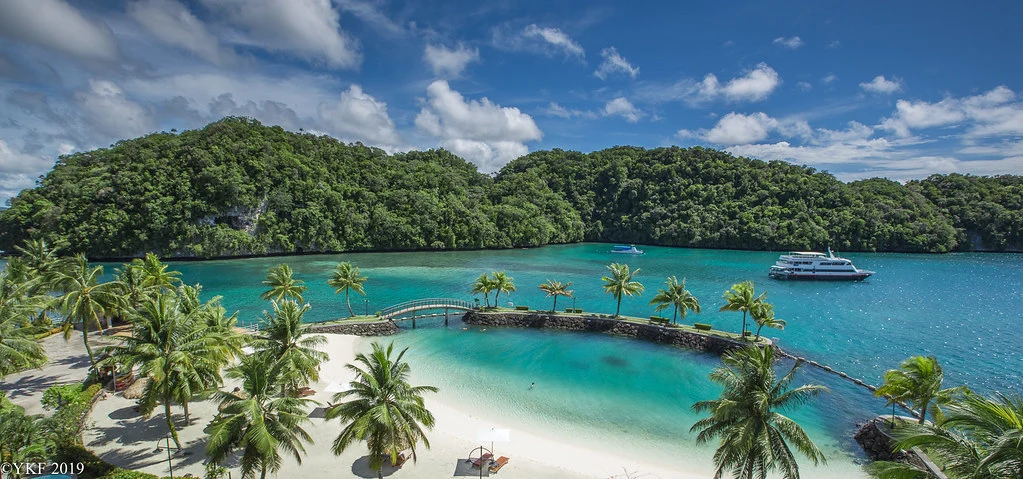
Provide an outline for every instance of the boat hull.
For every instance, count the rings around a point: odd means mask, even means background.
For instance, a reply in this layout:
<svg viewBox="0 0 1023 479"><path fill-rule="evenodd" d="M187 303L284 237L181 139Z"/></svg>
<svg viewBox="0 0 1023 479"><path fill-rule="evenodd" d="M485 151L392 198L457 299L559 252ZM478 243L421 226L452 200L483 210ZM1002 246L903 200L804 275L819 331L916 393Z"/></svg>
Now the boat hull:
<svg viewBox="0 0 1023 479"><path fill-rule="evenodd" d="M869 277L873 273L860 273L844 275L828 275L808 273L769 273L770 277L775 279L790 280L804 280L827 281L861 281Z"/></svg>

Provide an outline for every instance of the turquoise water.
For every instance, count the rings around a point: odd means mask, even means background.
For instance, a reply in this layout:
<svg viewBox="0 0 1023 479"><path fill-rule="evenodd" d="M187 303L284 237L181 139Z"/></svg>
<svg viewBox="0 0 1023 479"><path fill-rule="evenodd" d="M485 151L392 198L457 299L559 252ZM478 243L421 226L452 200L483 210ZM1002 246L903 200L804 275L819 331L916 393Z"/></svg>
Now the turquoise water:
<svg viewBox="0 0 1023 479"><path fill-rule="evenodd" d="M356 313L371 312L404 300L425 297L471 298L468 285L483 271L503 270L513 277L519 290L499 302L550 308L537 286L548 278L573 282L576 308L613 313L615 303L600 287L605 264L618 260L642 269L638 278L648 288L641 298L623 300L622 313L644 317L654 313L647 303L668 274L686 278L689 289L699 298L705 311L686 320L712 323L715 328L739 331L741 313L718 313L722 293L736 282L752 279L776 306L776 315L790 323L784 331L764 330L790 352L828 364L876 384L882 372L912 354L936 355L945 367L947 385L964 383L979 391L1023 392L1023 356L1018 345L1023 313L1023 256L1003 254L910 255L904 254L847 254L860 267L878 272L864 283L769 281L766 272L778 253L644 247L645 256L609 255L610 244L580 244L537 249L475 252L379 253L174 263L189 283L201 282L207 294L221 294L229 310L238 310L243 323L257 321L266 305L257 299L266 270L277 262L288 262L311 289L304 298L314 306L306 318L317 322L347 316L342 296L337 295L324 283L338 260L354 261L370 279L365 285L367 296L351 297ZM393 338L400 346L409 345L417 379L441 386L443 398L486 417L509 418L545 435L599 437L608 448L637 454L666 447L678 450L678 455L658 456L660 462L696 461L703 469L709 467L710 451L697 447L687 430L697 418L688 410L693 401L715 397L719 391L705 377L719 362L714 356L602 335L525 330L465 328L456 320L446 329L441 319L429 319ZM827 452L832 468L849 468L859 453L851 435L857 424L884 411L883 402L839 379L807 369L801 379L826 385L833 391L794 414ZM572 306L572 300L559 299L558 309ZM528 391L530 381L539 387Z"/></svg>

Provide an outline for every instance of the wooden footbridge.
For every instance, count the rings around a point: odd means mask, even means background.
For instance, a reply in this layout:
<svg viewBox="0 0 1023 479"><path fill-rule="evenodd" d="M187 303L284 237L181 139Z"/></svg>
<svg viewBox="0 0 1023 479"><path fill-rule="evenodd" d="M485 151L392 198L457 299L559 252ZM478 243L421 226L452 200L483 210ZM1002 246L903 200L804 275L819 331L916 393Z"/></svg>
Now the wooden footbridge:
<svg viewBox="0 0 1023 479"><path fill-rule="evenodd" d="M417 318L429 317L443 315L445 318L445 326L448 322L448 315L450 310L461 311L467 311L476 309L476 305L472 302L460 299L446 298L425 298L400 303L386 308L381 311L381 318L394 321L411 320L413 328L415 328ZM417 314L424 311L435 311L435 313L429 314ZM438 312L443 309L443 313Z"/></svg>

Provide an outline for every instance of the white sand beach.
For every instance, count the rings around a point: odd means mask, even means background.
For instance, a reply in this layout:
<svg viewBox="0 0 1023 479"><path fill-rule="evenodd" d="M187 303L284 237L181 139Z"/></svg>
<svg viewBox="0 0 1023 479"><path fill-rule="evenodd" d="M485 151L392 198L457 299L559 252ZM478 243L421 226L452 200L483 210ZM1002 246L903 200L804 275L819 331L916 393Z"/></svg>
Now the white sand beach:
<svg viewBox="0 0 1023 479"><path fill-rule="evenodd" d="M417 462L408 461L400 468L384 466L384 477L407 478L478 477L481 470L472 468L465 459L474 448L492 445L477 440L478 431L494 428L510 429L510 441L493 443L495 456L507 456L511 461L494 476L516 479L550 478L555 479L643 477L649 479L702 479L706 474L648 463L640 459L619 455L611 448L582 437L575 438L569 443L517 429L516 424L468 413L438 399L437 395L427 395L427 407L436 417L436 427L427 434L432 446L428 449L419 444ZM166 445L166 424L160 407L150 418L142 418L134 409L135 402L118 393L108 395L97 402L87 422L88 428L83 436L86 445L104 459L123 468L139 470L163 476L170 473ZM313 417L305 428L315 441L307 447L301 464L287 457L277 477L310 479L348 477L378 477L368 468L365 444L357 444L340 456L334 456L330 449L341 423ZM0 386L14 402L26 406L33 412L42 412L38 402L44 389L55 384L80 381L85 378L87 359L80 340L67 342L55 335L43 341L52 361L43 367L8 376ZM190 405L191 423L185 426L182 408L173 408L184 450L171 455L174 476L179 477L189 473L202 478L204 455L204 429L218 409L213 402L198 400ZM353 375L344 368L368 339L353 336L326 334L327 343L321 348L330 353L330 359L322 365L320 381L311 386L318 392L310 398L325 406L333 395L328 389L350 381ZM823 467L803 470L806 477L858 477L857 471L830 471ZM231 469L234 477L240 477L240 470L235 463ZM110 338L97 338L96 344L109 344ZM236 384L229 382L224 388L233 388ZM484 469L483 476L491 475Z"/></svg>
<svg viewBox="0 0 1023 479"><path fill-rule="evenodd" d="M436 427L427 435L432 446L428 449L419 444L416 463L409 460L401 468L384 467L383 475L392 478L479 477L479 471L465 461L471 450L485 444L475 440L479 431L496 427L511 429L510 441L493 444L497 456L507 456L511 461L494 476L513 479L540 478L564 479L626 477L625 472L647 478L694 478L702 476L675 470L653 468L638 461L582 444L568 444L516 430L516 425L468 414L429 396L426 404L436 418ZM162 475L169 475L167 452L165 448L166 425L160 408L147 420L134 411L135 402L118 394L110 394L96 403L83 436L86 445L104 459L121 467ZM278 477L312 479L346 477L376 477L376 472L368 469L365 444L357 444L340 456L333 456L329 447L340 429L340 423L315 417L305 427L315 442L307 446L301 465L287 457ZM86 360L80 341L52 337L43 342L52 358L50 366L9 376L3 386L14 400L39 412L38 400L44 388L59 383L83 380L86 369L81 363ZM201 477L203 473L203 429L216 413L216 405L210 401L196 401L190 405L191 423L185 426L181 407L173 408L184 450L171 456L174 476L179 477L188 473ZM343 367L352 361L362 337L327 334L324 349L331 357L322 367L320 381L312 386L318 393L310 397L325 406L333 394L325 391L332 384L347 383L353 375ZM236 465L232 469L234 477L241 477ZM224 386L229 389L236 385L230 382ZM83 367L68 368L71 363Z"/></svg>

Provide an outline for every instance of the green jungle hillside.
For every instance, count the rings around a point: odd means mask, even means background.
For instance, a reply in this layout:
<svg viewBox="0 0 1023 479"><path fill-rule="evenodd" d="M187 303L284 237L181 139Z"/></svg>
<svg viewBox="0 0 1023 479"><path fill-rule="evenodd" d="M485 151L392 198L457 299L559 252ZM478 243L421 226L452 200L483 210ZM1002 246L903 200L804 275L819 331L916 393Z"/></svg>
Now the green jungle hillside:
<svg viewBox="0 0 1023 479"><path fill-rule="evenodd" d="M29 237L41 237L70 252L83 252L93 258L131 257L152 251L169 258L341 251L505 248L585 241L597 241L716 248L769 249L834 248L845 251L934 252L1023 249L1023 180L1017 176L936 175L904 185L879 178L843 184L831 175L809 167L737 157L712 149L615 147L587 154L563 150L537 151L511 162L493 177L478 172L474 165L442 149L393 154L359 144L345 144L331 137L290 132L245 118L227 118L198 130L155 134L120 142L109 148L63 156L36 188L22 191L0 215L0 249L9 250Z"/></svg>

